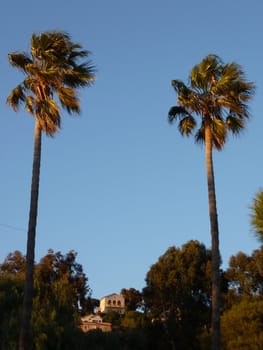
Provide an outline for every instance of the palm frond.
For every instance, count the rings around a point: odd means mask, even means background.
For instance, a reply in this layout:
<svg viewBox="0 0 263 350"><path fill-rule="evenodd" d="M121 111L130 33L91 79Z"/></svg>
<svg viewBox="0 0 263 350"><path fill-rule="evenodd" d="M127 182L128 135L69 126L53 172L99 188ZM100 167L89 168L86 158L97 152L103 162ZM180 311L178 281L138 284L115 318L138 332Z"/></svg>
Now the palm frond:
<svg viewBox="0 0 263 350"><path fill-rule="evenodd" d="M221 150L226 142L227 130L225 122L223 121L219 118L213 118L210 127L212 135L212 139L213 147L217 149L217 150Z"/></svg>
<svg viewBox="0 0 263 350"><path fill-rule="evenodd" d="M245 99L249 99L254 93L255 88L253 83L246 81L244 73L241 68L238 64L233 62L225 65L219 80L218 80L216 85L213 88L213 92L218 95L226 96L227 95L238 96L240 99L243 94Z"/></svg>
<svg viewBox="0 0 263 350"><path fill-rule="evenodd" d="M174 89L177 93L178 94L182 93L186 95L190 93L190 89L180 80L172 80L171 82L171 86L172 85Z"/></svg>
<svg viewBox="0 0 263 350"><path fill-rule="evenodd" d="M25 108L28 113L34 116L35 114L36 105L36 101L34 97L30 95L26 97L26 99Z"/></svg>
<svg viewBox="0 0 263 350"><path fill-rule="evenodd" d="M38 101L36 103L36 108L35 112L39 122L41 128L48 136L52 136L60 127L60 113L59 108L57 104L54 100L48 99L44 100Z"/></svg>
<svg viewBox="0 0 263 350"><path fill-rule="evenodd" d="M180 106L175 106L171 107L168 113L169 122L173 122L175 120L179 117L185 117L189 115L189 114L186 109Z"/></svg>
<svg viewBox="0 0 263 350"><path fill-rule="evenodd" d="M57 69L67 68L67 56L69 51L69 47L72 45L68 34L64 32L54 31L41 33L39 36L33 34L31 40L31 52L32 56L36 62L40 63L41 67L46 69L55 65Z"/></svg>
<svg viewBox="0 0 263 350"><path fill-rule="evenodd" d="M217 118L215 118L211 123L210 129L211 127L212 141L212 146L219 151L222 150L223 147L226 141L226 138L227 134L225 129L225 125L223 121ZM204 121L203 121L200 128L197 131L195 135L195 142L200 144L204 144L205 142L205 126Z"/></svg>
<svg viewBox="0 0 263 350"><path fill-rule="evenodd" d="M198 64L199 65L194 66L190 74L190 80L192 88L199 90L208 91L209 91L211 87L218 78L220 76L222 69L222 63L220 58L216 55L211 54L207 56Z"/></svg>
<svg viewBox="0 0 263 350"><path fill-rule="evenodd" d="M184 136L190 136L195 128L196 127L196 123L195 119L191 116L189 115L188 117L182 118L178 124L178 128L180 133Z"/></svg>
<svg viewBox="0 0 263 350"><path fill-rule="evenodd" d="M195 135L195 142L199 144L203 144L205 141L205 133L204 126L202 123L202 125L197 131Z"/></svg>
<svg viewBox="0 0 263 350"><path fill-rule="evenodd" d="M66 108L69 114L75 113L79 113L80 111L79 101L75 94L74 89L70 88L60 87L57 91L59 99L63 108Z"/></svg>
<svg viewBox="0 0 263 350"><path fill-rule="evenodd" d="M25 90L25 91L29 91L30 92L35 93L36 80L34 76L29 75L24 79L23 84L23 86Z"/></svg>
<svg viewBox="0 0 263 350"><path fill-rule="evenodd" d="M8 54L9 62L13 67L17 68L23 72L23 73L27 73L27 68L28 64L31 64L32 62L31 58L25 53L13 52L12 52Z"/></svg>
<svg viewBox="0 0 263 350"><path fill-rule="evenodd" d="M69 52L68 59L68 63L74 67L76 65L76 61L80 59L80 58L84 58L88 57L91 53L90 51L86 50L81 50L81 45L74 45L72 49L73 50ZM76 48L80 49L79 51L75 50Z"/></svg>
<svg viewBox="0 0 263 350"><path fill-rule="evenodd" d="M238 135L243 130L245 126L244 119L239 116L235 116L235 114L230 114L226 119L226 124L229 131L233 133L231 134Z"/></svg>
<svg viewBox="0 0 263 350"><path fill-rule="evenodd" d="M7 103L10 107L14 109L14 111L18 111L21 103L22 104L25 101L26 97L23 90L23 86L21 85L19 85L13 89L7 98Z"/></svg>
<svg viewBox="0 0 263 350"><path fill-rule="evenodd" d="M63 78L63 83L67 86L72 88L83 87L91 85L95 80L95 67L88 62L77 66L73 69L66 70L64 73Z"/></svg>

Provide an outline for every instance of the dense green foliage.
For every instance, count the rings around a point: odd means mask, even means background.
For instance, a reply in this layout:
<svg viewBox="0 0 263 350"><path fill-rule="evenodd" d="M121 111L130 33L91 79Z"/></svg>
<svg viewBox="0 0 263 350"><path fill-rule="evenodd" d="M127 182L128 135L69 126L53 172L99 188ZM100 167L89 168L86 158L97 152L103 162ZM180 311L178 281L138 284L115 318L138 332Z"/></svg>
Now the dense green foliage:
<svg viewBox="0 0 263 350"><path fill-rule="evenodd" d="M32 325L33 350L124 350L175 350L180 349L211 350L210 314L211 310L211 251L198 241L189 241L180 248L171 246L150 268L146 276L146 285L141 292L133 288L121 290L128 300L126 313L122 316L114 311L103 315L103 320L112 323L112 332L107 333L97 330L82 333L79 327L80 317L91 313L98 304L97 299L92 299L87 277L76 260L77 252L71 251L64 255L50 250L35 266L34 295ZM221 280L223 305L221 317L222 350L260 350L263 338L263 246L249 255L239 252L230 259L227 271L221 271ZM0 267L0 349L16 350L18 345L19 327L22 312L23 286L25 275L25 257L17 251L8 255ZM135 310L139 304L139 311Z"/></svg>
<svg viewBox="0 0 263 350"><path fill-rule="evenodd" d="M224 313L222 317L222 334L223 338L222 341L224 350L261 350L263 342L263 300L258 298L250 300L246 299L242 300L241 302L235 305L229 310Z"/></svg>
<svg viewBox="0 0 263 350"><path fill-rule="evenodd" d="M59 252L54 253L51 249L35 267L34 292L32 319L32 328L34 349L38 350L51 349L70 349L74 348L75 338L75 334L79 332L78 327L81 312L91 312L92 308L90 305L90 290L87 284L87 278L84 273L81 265L76 262L76 254L73 250L64 255ZM21 317L23 293L23 286L25 273L25 258L20 252L15 252L7 257L1 266L0 271L0 279L1 291L0 298L1 316L2 314L0 331L1 339L1 344L4 349L17 349L18 331Z"/></svg>
<svg viewBox="0 0 263 350"><path fill-rule="evenodd" d="M159 258L157 263L152 266L146 277L146 286L143 291L146 307L152 314L153 320L164 327L167 337L171 343L180 348L195 349L199 348L197 336L210 327L211 295L211 251L207 250L204 245L196 241L190 241L181 248L171 247Z"/></svg>
<svg viewBox="0 0 263 350"><path fill-rule="evenodd" d="M128 311L136 311L137 309L142 308L142 293L139 291L133 288L127 289L123 288L120 293L124 296L125 300L125 309Z"/></svg>

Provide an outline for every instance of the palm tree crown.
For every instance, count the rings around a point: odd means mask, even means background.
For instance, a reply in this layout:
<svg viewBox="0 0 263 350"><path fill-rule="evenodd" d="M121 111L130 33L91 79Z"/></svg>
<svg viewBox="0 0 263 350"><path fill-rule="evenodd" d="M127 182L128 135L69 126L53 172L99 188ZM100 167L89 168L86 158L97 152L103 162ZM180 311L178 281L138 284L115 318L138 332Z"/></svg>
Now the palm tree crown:
<svg viewBox="0 0 263 350"><path fill-rule="evenodd" d="M179 106L173 106L169 112L169 121L172 122L177 119L179 120L178 128L181 134L188 137L198 125L193 115L197 115L201 117L201 124L195 135L196 142L205 142L205 126L209 126L211 131L212 141L212 147L221 150L226 142L228 132L238 135L245 125L245 121L249 116L248 108L246 102L253 96L254 87L253 83L246 81L244 74L240 66L235 63L224 64L217 55L208 55L197 65L191 71L189 79L190 83L189 87L179 80L172 80L172 85L178 95L177 102Z"/></svg>
<svg viewBox="0 0 263 350"><path fill-rule="evenodd" d="M32 34L31 41L31 54L15 52L9 54L9 61L12 66L22 71L26 76L23 82L14 88L7 99L7 102L16 112L21 104L24 104L26 111L37 118L42 132L43 131L51 137L60 127L60 110L57 101L71 114L80 112L79 101L76 94L76 88L86 86L90 84L94 81L94 68L89 61L80 64L78 61L89 56L89 52L82 49L81 45L72 43L69 35L65 32L53 31L41 33L40 35ZM57 95L57 100L53 97Z"/></svg>

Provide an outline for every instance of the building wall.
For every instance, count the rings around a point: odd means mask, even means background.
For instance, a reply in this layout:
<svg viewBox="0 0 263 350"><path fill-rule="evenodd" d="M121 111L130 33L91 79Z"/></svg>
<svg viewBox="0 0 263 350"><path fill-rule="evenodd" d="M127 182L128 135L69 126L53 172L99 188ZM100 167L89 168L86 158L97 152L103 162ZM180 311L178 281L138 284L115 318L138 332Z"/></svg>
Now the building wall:
<svg viewBox="0 0 263 350"><path fill-rule="evenodd" d="M125 312L125 300L123 296L118 294L113 294L106 296L100 300L100 312L102 313L106 313L112 311L119 312L117 313L124 314Z"/></svg>
<svg viewBox="0 0 263 350"><path fill-rule="evenodd" d="M109 332L112 330L111 323L105 322L103 322L101 316L92 314L81 318L81 322L80 327L83 332L87 332L91 330L101 329L103 332Z"/></svg>

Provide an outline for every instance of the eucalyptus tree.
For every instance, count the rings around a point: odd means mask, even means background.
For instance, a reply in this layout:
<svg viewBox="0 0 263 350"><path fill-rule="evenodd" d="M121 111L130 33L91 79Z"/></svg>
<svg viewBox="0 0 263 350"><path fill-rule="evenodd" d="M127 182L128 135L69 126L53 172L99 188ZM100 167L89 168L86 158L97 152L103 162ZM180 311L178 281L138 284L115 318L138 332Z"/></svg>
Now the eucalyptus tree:
<svg viewBox="0 0 263 350"><path fill-rule="evenodd" d="M253 95L254 91L254 84L247 81L241 67L235 62L224 64L218 56L210 54L192 69L189 78L189 83L187 86L182 80L172 80L172 85L177 95L177 105L172 107L169 111L169 121L172 122L178 121L178 128L180 133L184 136L190 136L194 132L195 142L205 144L206 171L207 177L211 240L212 260L212 320L213 350L220 350L220 265L219 234L217 208L213 161L213 150L222 150L226 142L229 133L237 135L244 129L246 120L250 117L248 109L248 102Z"/></svg>
<svg viewBox="0 0 263 350"><path fill-rule="evenodd" d="M95 77L94 72L94 68L89 59L90 53L82 48L80 44L72 42L71 38L66 32L58 31L49 31L38 34L33 33L31 37L31 49L30 53L20 52L13 52L9 54L9 61L12 67L19 69L25 76L24 80L12 90L7 99L7 103L17 112L21 104L24 105L26 111L35 118L34 149L30 205L27 243L25 292L23 306L23 313L19 349L30 349L30 323L32 308L35 244L38 204L41 149L41 135L44 133L49 136L53 136L60 128L61 120L61 114L60 105L70 114L80 113L80 102L77 96L78 88L82 88L91 85Z"/></svg>
<svg viewBox="0 0 263 350"><path fill-rule="evenodd" d="M253 201L252 205L250 209L252 210L250 217L251 217L251 224L255 234L259 240L263 243L263 188L256 193L256 194L253 200Z"/></svg>
<svg viewBox="0 0 263 350"><path fill-rule="evenodd" d="M180 248L174 247L169 247L165 253L159 257L158 261L152 265L145 278L146 286L143 290L143 298L145 303L146 309L150 311L153 320L163 328L165 332L167 340L169 340L171 349L199 349L199 339L200 335L209 336L203 331L209 327L211 302L211 251L206 249L204 245L197 241L189 241Z"/></svg>

